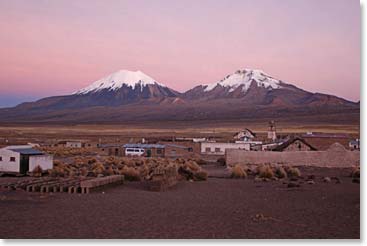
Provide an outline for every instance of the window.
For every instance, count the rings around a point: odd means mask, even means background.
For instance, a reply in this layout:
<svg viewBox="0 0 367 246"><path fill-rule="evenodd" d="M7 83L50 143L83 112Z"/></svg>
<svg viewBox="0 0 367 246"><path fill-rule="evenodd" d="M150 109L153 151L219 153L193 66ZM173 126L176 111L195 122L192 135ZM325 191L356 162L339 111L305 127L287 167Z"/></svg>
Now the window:
<svg viewBox="0 0 367 246"><path fill-rule="evenodd" d="M16 158L14 157L10 157L10 162L15 162Z"/></svg>
<svg viewBox="0 0 367 246"><path fill-rule="evenodd" d="M157 154L162 154L162 149L157 149L156 153L157 151Z"/></svg>
<svg viewBox="0 0 367 246"><path fill-rule="evenodd" d="M0 156L0 161L2 161L2 156Z"/></svg>
<svg viewBox="0 0 367 246"><path fill-rule="evenodd" d="M215 148L215 152L220 152L220 148Z"/></svg>
<svg viewBox="0 0 367 246"><path fill-rule="evenodd" d="M191 147L189 147L188 150L188 152L193 152L193 148Z"/></svg>
<svg viewBox="0 0 367 246"><path fill-rule="evenodd" d="M206 147L205 150L205 152L210 152L211 150L211 148L210 147Z"/></svg>

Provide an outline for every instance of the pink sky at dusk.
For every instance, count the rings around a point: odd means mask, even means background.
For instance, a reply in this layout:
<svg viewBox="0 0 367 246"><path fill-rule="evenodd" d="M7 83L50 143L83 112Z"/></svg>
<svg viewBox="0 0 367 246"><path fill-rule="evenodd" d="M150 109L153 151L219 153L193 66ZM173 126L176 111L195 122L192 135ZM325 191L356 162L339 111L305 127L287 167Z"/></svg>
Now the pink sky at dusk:
<svg viewBox="0 0 367 246"><path fill-rule="evenodd" d="M182 92L198 84L215 82L239 69L254 68L263 70L270 75L309 91L329 93L357 102L360 98L360 4L358 0L211 0L114 1L84 1L0 0L0 106L40 97L68 94L88 85L104 76L121 69L140 70L171 88Z"/></svg>

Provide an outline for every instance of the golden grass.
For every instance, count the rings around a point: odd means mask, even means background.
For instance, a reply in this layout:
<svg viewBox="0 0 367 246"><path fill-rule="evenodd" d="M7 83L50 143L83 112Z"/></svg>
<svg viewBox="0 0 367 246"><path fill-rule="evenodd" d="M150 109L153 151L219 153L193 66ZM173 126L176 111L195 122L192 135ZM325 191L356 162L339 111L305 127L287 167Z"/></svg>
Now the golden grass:
<svg viewBox="0 0 367 246"><path fill-rule="evenodd" d="M246 178L247 176L247 174L241 166L237 164L237 165L234 166L231 171L231 178Z"/></svg>

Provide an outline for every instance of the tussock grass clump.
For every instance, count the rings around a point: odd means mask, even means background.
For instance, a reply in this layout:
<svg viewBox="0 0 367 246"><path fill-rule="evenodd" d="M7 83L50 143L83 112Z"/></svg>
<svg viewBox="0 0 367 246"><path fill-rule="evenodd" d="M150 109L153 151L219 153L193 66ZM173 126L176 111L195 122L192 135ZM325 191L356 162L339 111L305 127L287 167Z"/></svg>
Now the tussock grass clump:
<svg viewBox="0 0 367 246"><path fill-rule="evenodd" d="M132 181L140 181L140 177L139 173L135 168L131 167L129 167L125 166L120 172L120 174L124 175L125 179L125 180Z"/></svg>
<svg viewBox="0 0 367 246"><path fill-rule="evenodd" d="M299 169L295 167L286 167L285 169L287 173L288 177L300 177L301 175L301 173Z"/></svg>
<svg viewBox="0 0 367 246"><path fill-rule="evenodd" d="M231 178L246 178L247 176L247 174L240 165L236 164L238 165L235 165L232 169L231 174Z"/></svg>
<svg viewBox="0 0 367 246"><path fill-rule="evenodd" d="M354 178L360 178L360 167L354 167L351 173L351 177Z"/></svg>
<svg viewBox="0 0 367 246"><path fill-rule="evenodd" d="M261 165L259 166L257 171L260 178L266 178L270 179L274 177L274 173L273 170L270 165Z"/></svg>
<svg viewBox="0 0 367 246"><path fill-rule="evenodd" d="M185 161L185 166L189 169L194 172L196 172L202 169L201 168L195 161L187 161L186 163Z"/></svg>
<svg viewBox="0 0 367 246"><path fill-rule="evenodd" d="M41 177L43 172L43 170L38 164L32 171L32 176L39 177Z"/></svg>
<svg viewBox="0 0 367 246"><path fill-rule="evenodd" d="M275 177L280 178L280 179L287 178L287 176L288 176L286 171L285 170L282 166L278 166L276 167L275 168Z"/></svg>
<svg viewBox="0 0 367 246"><path fill-rule="evenodd" d="M199 171L195 173L194 174L194 180L197 181L203 181L207 180L208 176L208 173L206 171L202 170Z"/></svg>

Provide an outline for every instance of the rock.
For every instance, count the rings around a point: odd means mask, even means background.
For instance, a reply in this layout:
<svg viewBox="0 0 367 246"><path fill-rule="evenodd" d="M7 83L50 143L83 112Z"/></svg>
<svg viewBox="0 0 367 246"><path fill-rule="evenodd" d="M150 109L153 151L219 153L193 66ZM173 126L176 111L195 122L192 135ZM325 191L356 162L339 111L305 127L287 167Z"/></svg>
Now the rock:
<svg viewBox="0 0 367 246"><path fill-rule="evenodd" d="M328 183L332 182L331 181L331 178L329 177L324 177L323 180L323 182Z"/></svg>
<svg viewBox="0 0 367 246"><path fill-rule="evenodd" d="M271 180L276 181L278 181L280 179L276 177L272 177Z"/></svg>
<svg viewBox="0 0 367 246"><path fill-rule="evenodd" d="M301 187L300 186L300 185L294 182L289 182L287 186L289 188Z"/></svg>
<svg viewBox="0 0 367 246"><path fill-rule="evenodd" d="M308 175L307 179L311 180L315 179L315 175Z"/></svg>
<svg viewBox="0 0 367 246"><path fill-rule="evenodd" d="M337 177L331 177L331 180L335 180L336 185L337 184L340 184L341 182L339 178Z"/></svg>
<svg viewBox="0 0 367 246"><path fill-rule="evenodd" d="M262 182L263 180L263 179L259 177L255 177L254 180L254 182Z"/></svg>
<svg viewBox="0 0 367 246"><path fill-rule="evenodd" d="M97 178L104 177L104 175L103 174L99 174L98 173Z"/></svg>
<svg viewBox="0 0 367 246"><path fill-rule="evenodd" d="M315 182L314 180L308 180L307 183L308 184L312 185L316 183Z"/></svg>

